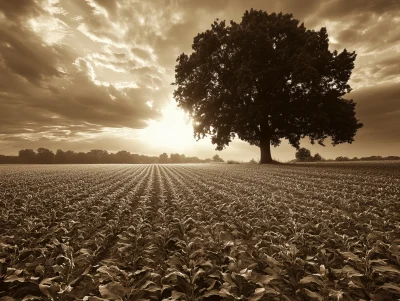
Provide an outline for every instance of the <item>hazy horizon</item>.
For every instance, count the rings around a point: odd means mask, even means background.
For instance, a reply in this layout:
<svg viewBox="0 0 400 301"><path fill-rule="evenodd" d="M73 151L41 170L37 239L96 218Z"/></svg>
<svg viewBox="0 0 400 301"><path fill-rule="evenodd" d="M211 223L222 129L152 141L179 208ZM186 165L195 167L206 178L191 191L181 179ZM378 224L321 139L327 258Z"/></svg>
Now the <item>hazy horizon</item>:
<svg viewBox="0 0 400 301"><path fill-rule="evenodd" d="M317 0L299 1L203 1L196 3L189 1L125 1L103 0L71 1L44 0L40 1L0 1L0 154L17 156L18 150L43 148L82 151L102 149L113 152L122 150L155 157L162 153L177 153L207 159L218 153L222 158L246 161L260 157L260 149L236 138L223 152L216 151L209 138L195 142L190 120L176 106L172 96L176 59L181 52L190 53L193 37L198 33L207 30L215 19L239 21L246 9L252 8L275 12L291 13L309 28L327 27L330 41L330 49L356 51L357 57L350 83L353 89L349 96L357 102L356 115L364 125L357 133L354 144L344 144L333 147L326 140L326 147L310 144L306 138L301 145L326 158L335 158L339 156L355 157L399 155L400 101L399 29L400 21L400 2L387 0L350 1L338 0L322 2ZM277 148L272 148L272 158L284 161L293 159L296 150L285 142Z"/></svg>

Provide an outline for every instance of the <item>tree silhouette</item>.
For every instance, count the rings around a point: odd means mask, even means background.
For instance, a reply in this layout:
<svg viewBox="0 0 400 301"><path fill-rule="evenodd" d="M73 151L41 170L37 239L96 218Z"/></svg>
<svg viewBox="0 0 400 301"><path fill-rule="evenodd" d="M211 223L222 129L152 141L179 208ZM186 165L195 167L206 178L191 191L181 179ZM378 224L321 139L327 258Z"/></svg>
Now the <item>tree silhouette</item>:
<svg viewBox="0 0 400 301"><path fill-rule="evenodd" d="M63 164L68 163L67 159L67 155L66 154L63 150L59 149L58 148L55 155L54 162L57 164Z"/></svg>
<svg viewBox="0 0 400 301"><path fill-rule="evenodd" d="M168 156L168 154L167 153L163 153L159 155L159 163L167 163L169 159Z"/></svg>
<svg viewBox="0 0 400 301"><path fill-rule="evenodd" d="M38 148L37 151L37 159L38 163L43 164L50 164L54 163L54 159L55 155L54 154L51 150L44 148Z"/></svg>
<svg viewBox="0 0 400 301"><path fill-rule="evenodd" d="M20 150L19 153L18 158L19 156L19 161L22 163L36 163L37 159L37 156L34 150L32 149L22 149L24 150Z"/></svg>
<svg viewBox="0 0 400 301"><path fill-rule="evenodd" d="M317 152L313 157L313 161L317 162L322 161L324 160L321 155L320 156Z"/></svg>
<svg viewBox="0 0 400 301"><path fill-rule="evenodd" d="M182 54L178 57L175 69L175 87L174 96L179 106L189 113L193 119L194 134L198 140L210 134L212 142L219 151L229 144L236 135L242 140L261 148L261 163L272 163L270 145L278 146L282 139L287 139L291 145L298 149L302 138L309 137L312 144L316 142L322 145L326 138L331 137L333 146L343 142L351 143L357 131L362 125L355 117L355 102L342 97L351 90L348 83L354 64L356 54L345 49L341 53L328 51L329 41L326 29L322 28L318 31L308 30L289 14L275 13L269 14L263 11L253 9L245 12L240 24L233 21L228 26L225 21L219 22L218 19L211 25L211 29L197 35L194 39L192 47L193 51L190 55Z"/></svg>
<svg viewBox="0 0 400 301"><path fill-rule="evenodd" d="M221 158L219 158L221 157L217 154L213 156L212 159L214 162L223 162L225 161Z"/></svg>
<svg viewBox="0 0 400 301"><path fill-rule="evenodd" d="M310 150L309 150L305 148L299 148L296 152L295 156L296 156L297 161L303 162L306 161L311 161L312 158Z"/></svg>

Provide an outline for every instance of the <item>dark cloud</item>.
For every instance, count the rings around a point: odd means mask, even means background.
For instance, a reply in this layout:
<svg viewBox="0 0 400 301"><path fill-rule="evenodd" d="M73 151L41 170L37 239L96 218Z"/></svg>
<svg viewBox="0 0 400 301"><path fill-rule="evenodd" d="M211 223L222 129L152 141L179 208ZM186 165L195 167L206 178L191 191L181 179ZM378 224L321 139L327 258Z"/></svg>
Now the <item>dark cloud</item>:
<svg viewBox="0 0 400 301"><path fill-rule="evenodd" d="M322 8L319 12L319 17L322 18L338 19L343 18L351 18L354 16L368 14L373 14L380 15L386 13L391 13L396 14L400 9L400 2L397 0L350 0L352 1L344 0L332 0L327 2L320 6Z"/></svg>
<svg viewBox="0 0 400 301"><path fill-rule="evenodd" d="M117 13L118 6L116 0L94 0L94 2L98 4L103 7L103 8L107 10L107 11L111 16L115 16Z"/></svg>
<svg viewBox="0 0 400 301"><path fill-rule="evenodd" d="M43 42L30 30L14 25L9 26L1 21L0 24L0 41L3 41L0 45L0 57L4 65L9 69L11 73L19 75L26 79L32 83L38 85L43 80L49 77L56 76L60 76L61 72L57 70L57 58L60 54L56 48L43 45Z"/></svg>
<svg viewBox="0 0 400 301"><path fill-rule="evenodd" d="M400 87L398 83L387 83L358 89L351 92L349 96L357 102L357 117L364 123L363 134L371 139L371 138L394 142L398 141L400 122Z"/></svg>
<svg viewBox="0 0 400 301"><path fill-rule="evenodd" d="M37 2L32 0L0 0L0 11L3 12L6 17L10 20L16 21L32 16L36 16L42 13L44 11Z"/></svg>
<svg viewBox="0 0 400 301"><path fill-rule="evenodd" d="M357 48L361 51L366 52L376 51L391 47L399 42L400 38L400 35L397 29L399 22L395 21L388 15L384 16L376 17L371 17L364 26L356 23L351 23L350 26L344 29L338 33L337 38L342 48L347 44L347 48Z"/></svg>

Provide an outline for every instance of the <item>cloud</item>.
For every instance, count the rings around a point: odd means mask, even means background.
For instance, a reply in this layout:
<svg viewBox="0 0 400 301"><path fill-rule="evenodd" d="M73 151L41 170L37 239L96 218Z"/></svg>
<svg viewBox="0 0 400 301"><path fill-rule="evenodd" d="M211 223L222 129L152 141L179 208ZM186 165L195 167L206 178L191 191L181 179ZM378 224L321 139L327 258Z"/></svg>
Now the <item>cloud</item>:
<svg viewBox="0 0 400 301"><path fill-rule="evenodd" d="M7 1L9 0L0 0L0 11L3 12L6 17L11 21L18 21L24 19L28 17L40 15L43 11L42 7L35 1L17 0Z"/></svg>
<svg viewBox="0 0 400 301"><path fill-rule="evenodd" d="M103 128L133 128L137 129L146 127L148 120L159 118L159 106L157 100L166 101L161 95L163 82L162 75L157 68L141 64L135 61L128 48L125 55L114 55L109 48L103 46L103 52L85 54L85 48L75 47L74 43L64 44L65 39L70 42L73 37L78 45L94 47L78 35L79 30L73 28L74 20L65 20L70 24L60 21L69 33L53 40L51 44L44 40L43 32L34 32L29 26L33 23L53 18L51 14L32 1L4 1L0 1L0 8L5 17L0 19L0 139L9 141L13 140L34 141L42 136L59 141L64 138L73 139L81 135L89 137L94 133L102 133ZM118 71L118 68L132 76L125 76L123 83L98 76L102 69ZM91 21L93 27L101 23L94 9L80 1L78 5L73 4L74 8L85 12L93 17ZM53 13L57 14L64 9L53 4ZM68 11L60 15L65 18ZM157 105L148 106L149 101ZM112 9L109 3L106 9ZM108 37L113 40L115 34Z"/></svg>
<svg viewBox="0 0 400 301"><path fill-rule="evenodd" d="M108 14L109 14L112 16L116 16L118 7L117 1L115 0L95 0L93 1L102 7L107 10Z"/></svg>
<svg viewBox="0 0 400 301"><path fill-rule="evenodd" d="M349 96L357 102L357 116L364 124L364 128L359 132L362 136L361 139L365 139L365 143L376 141L383 141L391 143L398 142L398 130L400 127L400 86L396 83L390 83L386 84L383 84L361 88L351 92Z"/></svg>
<svg viewBox="0 0 400 301"><path fill-rule="evenodd" d="M374 14L379 15L390 12L396 13L400 10L400 6L398 0L354 0L350 1L344 0L330 0L324 5L320 7L322 8L319 12L320 18L329 18L331 19L346 18L359 15L368 14Z"/></svg>
<svg viewBox="0 0 400 301"><path fill-rule="evenodd" d="M4 22L0 22L0 39L2 42L0 45L0 58L3 64L11 73L19 75L34 84L38 85L47 78L55 76L61 76L61 72L57 68L57 58L62 50L55 47L50 47L41 43L40 39L37 39L35 34L31 31L25 28L14 25L8 25Z"/></svg>

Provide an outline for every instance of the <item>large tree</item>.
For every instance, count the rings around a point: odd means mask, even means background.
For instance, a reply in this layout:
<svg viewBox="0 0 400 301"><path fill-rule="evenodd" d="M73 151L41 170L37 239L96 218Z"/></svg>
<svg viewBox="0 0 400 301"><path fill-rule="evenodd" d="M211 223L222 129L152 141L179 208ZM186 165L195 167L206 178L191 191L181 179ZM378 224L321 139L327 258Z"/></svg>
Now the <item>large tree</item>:
<svg viewBox="0 0 400 301"><path fill-rule="evenodd" d="M326 29L322 28L318 31L308 30L290 14L275 13L269 14L265 11L253 9L245 12L240 24L232 21L227 25L225 21L217 20L211 25L211 29L197 35L194 39L192 47L193 52L189 55L183 53L177 59L174 96L179 106L189 113L193 120L194 134L197 139L210 135L217 150L222 150L237 135L240 139L261 147L261 163L272 163L270 145L278 146L282 139L287 139L291 145L298 149L302 138L308 136L312 143L318 142L321 146L326 138L331 137L333 145L346 142L351 143L357 131L362 125L355 117L355 103L350 99L345 99L344 95L351 91L348 81L352 71L356 54L345 49L341 53L329 51L329 42Z"/></svg>

